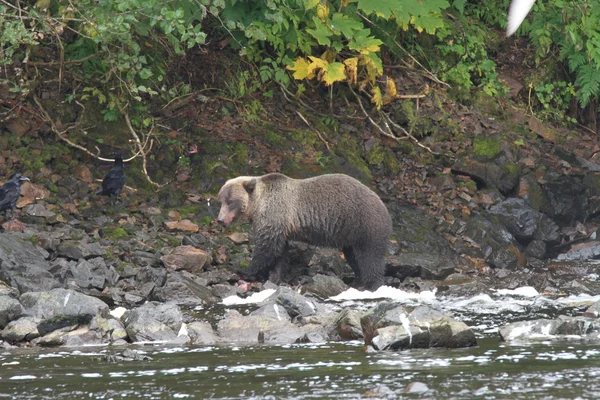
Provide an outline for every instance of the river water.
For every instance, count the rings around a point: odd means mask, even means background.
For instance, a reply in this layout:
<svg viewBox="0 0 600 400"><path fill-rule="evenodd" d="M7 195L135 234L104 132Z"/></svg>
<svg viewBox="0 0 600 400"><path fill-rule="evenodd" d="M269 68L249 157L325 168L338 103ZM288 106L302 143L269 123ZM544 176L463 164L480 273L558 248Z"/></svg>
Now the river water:
<svg viewBox="0 0 600 400"><path fill-rule="evenodd" d="M436 349L395 352L375 352L367 350L361 342L330 343L303 345L236 347L174 347L152 344L130 346L153 359L144 361L106 362L103 357L123 350L115 347L4 350L0 354L0 398L23 399L185 399L394 399L398 398L455 399L587 399L600 398L600 346L573 341L557 343L548 342L508 344L500 342L496 332L499 325L517 320L578 314L591 299L550 300L539 297L493 297L483 295L465 299L436 299L437 304L474 328L478 337L478 347L452 350Z"/></svg>

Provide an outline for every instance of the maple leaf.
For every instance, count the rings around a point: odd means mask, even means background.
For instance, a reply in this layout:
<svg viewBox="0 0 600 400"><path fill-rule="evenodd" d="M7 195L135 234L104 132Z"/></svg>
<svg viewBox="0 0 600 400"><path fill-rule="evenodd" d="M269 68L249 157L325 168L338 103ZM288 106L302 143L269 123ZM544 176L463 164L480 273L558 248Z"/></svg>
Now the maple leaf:
<svg viewBox="0 0 600 400"><path fill-rule="evenodd" d="M362 54L366 54L379 51L382 41L370 35L370 29L363 29L360 31L356 32L354 36L348 45L348 48L359 52Z"/></svg>
<svg viewBox="0 0 600 400"><path fill-rule="evenodd" d="M354 85L357 84L358 74L358 58L356 57L352 57L354 58L349 58L343 61L343 62L346 67L346 72L348 79L350 85Z"/></svg>
<svg viewBox="0 0 600 400"><path fill-rule="evenodd" d="M361 63L366 67L368 78L373 82L377 77L382 75L383 71L382 61L381 60L376 53L371 53L367 54L363 54L360 59Z"/></svg>
<svg viewBox="0 0 600 400"><path fill-rule="evenodd" d="M330 46L331 43L329 38L332 34L330 30L321 20L316 17L313 17L313 21L315 25L315 29L306 29L306 31L315 38L320 45L326 46Z"/></svg>
<svg viewBox="0 0 600 400"><path fill-rule="evenodd" d="M340 13L334 13L332 16L332 28L334 31L338 31L342 33L345 37L351 39L354 35L354 31L359 31L363 29L363 24L359 21L348 16L344 15Z"/></svg>
<svg viewBox="0 0 600 400"><path fill-rule="evenodd" d="M375 14L388 20L394 13L403 8L402 4L409 3L404 1L394 0L358 0L357 3L359 9L363 11L367 14Z"/></svg>
<svg viewBox="0 0 600 400"><path fill-rule="evenodd" d="M346 80L345 67L344 63L335 62L327 64L324 70L324 74L321 80L328 86L338 81L342 81Z"/></svg>
<svg viewBox="0 0 600 400"><path fill-rule="evenodd" d="M328 62L324 60L317 57L311 56L309 56L311 62L308 66L308 76L306 76L310 79L314 78L316 76L317 70L325 70L327 66Z"/></svg>
<svg viewBox="0 0 600 400"><path fill-rule="evenodd" d="M295 59L293 65L286 66L286 69L294 71L293 76L296 80L301 80L309 77L309 62L304 58L300 57Z"/></svg>

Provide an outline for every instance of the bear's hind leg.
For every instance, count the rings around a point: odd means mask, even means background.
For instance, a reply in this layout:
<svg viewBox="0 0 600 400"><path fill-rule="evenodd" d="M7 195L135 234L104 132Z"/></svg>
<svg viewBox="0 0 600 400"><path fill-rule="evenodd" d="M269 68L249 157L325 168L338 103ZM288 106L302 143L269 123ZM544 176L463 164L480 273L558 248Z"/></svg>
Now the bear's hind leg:
<svg viewBox="0 0 600 400"><path fill-rule="evenodd" d="M353 257L357 265L355 270L356 276L356 282L354 286L358 289L364 289L374 291L382 285L384 280L385 266L385 252L375 247L365 248L358 248L354 247L352 250Z"/></svg>
<svg viewBox="0 0 600 400"><path fill-rule="evenodd" d="M362 276L361 272L352 247L347 247L342 249L345 258L347 262L352 269L355 275L355 281L360 281Z"/></svg>

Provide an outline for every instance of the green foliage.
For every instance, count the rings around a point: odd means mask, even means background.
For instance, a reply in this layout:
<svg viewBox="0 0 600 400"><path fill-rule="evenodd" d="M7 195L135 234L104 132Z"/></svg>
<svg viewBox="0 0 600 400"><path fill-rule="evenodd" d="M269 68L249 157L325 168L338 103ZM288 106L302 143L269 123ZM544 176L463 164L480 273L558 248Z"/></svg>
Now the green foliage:
<svg viewBox="0 0 600 400"><path fill-rule="evenodd" d="M574 78L575 95L581 107L586 107L591 104L597 104L600 91L600 0L574 0L567 2L563 0L550 0L536 5L540 12L534 12L531 25L526 28L537 51L538 61L554 55L555 49L559 48L559 59L563 61ZM570 88L566 87L561 89L570 92ZM544 105L551 102L545 101ZM567 102L563 100L565 107Z"/></svg>
<svg viewBox="0 0 600 400"><path fill-rule="evenodd" d="M498 74L496 70L496 64L490 59L489 52L490 47L496 41L497 35L489 29L489 26L484 26L468 23L473 14L467 14L459 17L456 23L446 25L443 29L439 29L436 35L439 42L434 46L437 53L434 57L434 62L439 73L439 77L451 85L454 93L459 99L466 100L472 98L470 91L474 88L481 88L488 96L497 96L506 93L507 88L497 80ZM466 12L479 15L480 8L469 7Z"/></svg>
<svg viewBox="0 0 600 400"><path fill-rule="evenodd" d="M533 86L535 95L537 102L536 114L552 121L561 124L568 122L572 123L576 122L573 118L566 116L571 101L576 95L574 84L564 81L559 81L551 83L540 83Z"/></svg>
<svg viewBox="0 0 600 400"><path fill-rule="evenodd" d="M377 78L383 74L382 62L379 52L383 41L372 32L371 27L391 22L394 30L406 30L411 29L432 34L444 25L441 11L448 7L446 0L423 0L416 2L389 0L338 0L334 1L304 0L274 0L262 1L240 0L225 0L221 15L223 26L235 39L233 44L252 61L259 64L260 76L263 82L274 80L288 86L290 82L286 69L293 71L293 77L298 80L314 79L328 85L338 82L346 82L353 85L375 86ZM385 96L378 96L374 92L374 100L378 107L385 103Z"/></svg>
<svg viewBox="0 0 600 400"><path fill-rule="evenodd" d="M192 0L173 2L154 0L80 0L76 2L51 2L48 11L43 13L21 0L20 7L9 7L0 3L0 64L11 65L18 61L27 61L34 47L54 47L57 53L64 50L65 65L75 77L87 85L81 95L82 101L95 97L105 108L105 119L114 120L124 108L133 101L141 101L143 96L152 96L165 89L166 67L169 54L184 54L186 49L204 43L206 35L201 29L201 23L206 15L206 8ZM19 84L19 76L13 76L10 81L17 89L26 90L25 86Z"/></svg>

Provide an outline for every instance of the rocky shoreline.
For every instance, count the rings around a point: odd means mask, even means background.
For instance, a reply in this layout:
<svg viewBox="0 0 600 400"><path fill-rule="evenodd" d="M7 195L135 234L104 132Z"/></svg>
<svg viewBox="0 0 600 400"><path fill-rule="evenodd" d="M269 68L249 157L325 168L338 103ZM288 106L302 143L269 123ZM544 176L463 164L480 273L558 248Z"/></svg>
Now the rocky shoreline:
<svg viewBox="0 0 600 400"><path fill-rule="evenodd" d="M600 295L600 266L593 262L599 255L600 166L597 139L585 136L572 141L573 133L552 131L552 137L532 124L533 135L504 132L503 125L477 113L466 119L451 105L445 120L426 119L443 135L429 144L444 157L416 153L402 145L379 137L365 121L340 125L340 131L328 137L336 150L327 150L315 134L304 129L268 131L235 127L233 118L219 117L217 102L207 104L202 129L179 120L187 133L171 132L173 146L156 148L150 173L164 179L164 170L171 171L176 179L161 190L148 186L137 159L126 167L127 185L117 203L93 195L107 169L93 158L64 146L44 127L16 117L0 125L0 174L4 177L17 170L32 178L21 186L23 196L18 203L18 220L4 221L0 235L0 337L4 346L107 344L160 341L195 344L234 343L240 338L256 344L359 339L377 349L399 349L411 345L474 345L473 333L447 313L430 306L402 307L379 302L369 310L356 308L340 311L327 302L353 284L353 273L338 251L295 244L290 252L282 286L240 281L234 271L247 267L253 250L252 235L245 226L226 230L214 223L219 206L213 195L227 178L252 172L281 172L301 178L334 171L352 175L371 186L382 197L392 217L394 230L387 259L385 285L413 293L435 291L437 296L466 297L529 286L545 296ZM531 322L531 331L540 330L558 338L576 331L591 339L595 333L597 315L591 311L571 319ZM245 298L269 289L275 290L273 297L258 305L225 313L224 299L237 295ZM440 323L445 338L424 335L424 327ZM504 339L522 337L507 328L499 331ZM113 145L127 148L127 138L116 135ZM457 124L455 137L448 132L450 122ZM181 153L189 144L198 151ZM88 137L81 143L98 144ZM110 314L121 307L125 314ZM233 131L221 127L226 120Z"/></svg>

